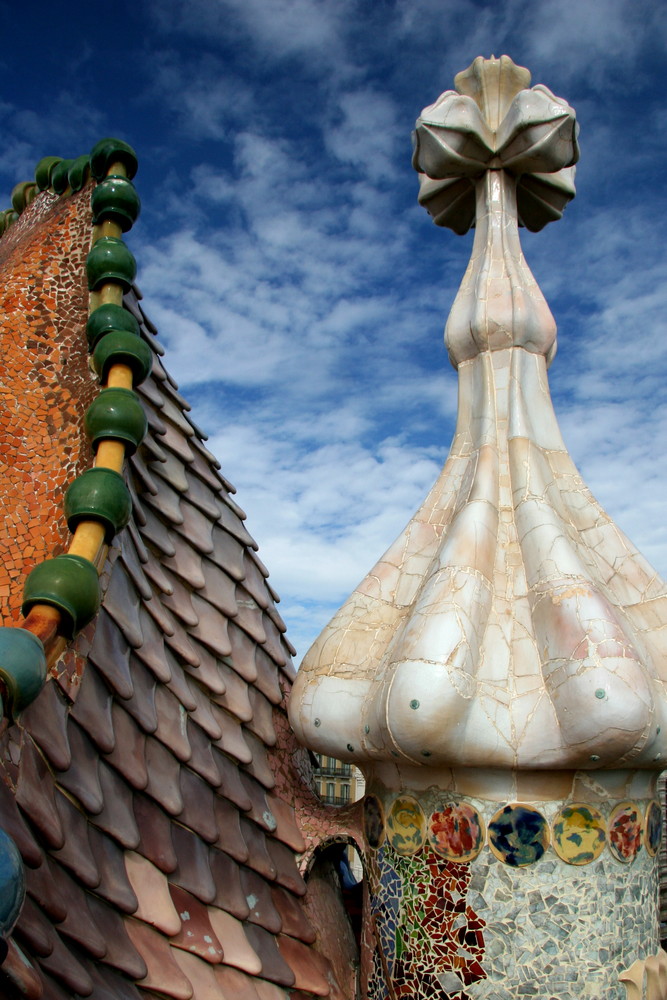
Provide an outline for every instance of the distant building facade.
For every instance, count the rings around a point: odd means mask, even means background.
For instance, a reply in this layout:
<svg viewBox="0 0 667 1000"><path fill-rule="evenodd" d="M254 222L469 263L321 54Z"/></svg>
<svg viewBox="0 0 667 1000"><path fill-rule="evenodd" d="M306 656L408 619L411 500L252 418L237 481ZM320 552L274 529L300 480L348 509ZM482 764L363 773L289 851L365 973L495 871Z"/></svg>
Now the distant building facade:
<svg viewBox="0 0 667 1000"><path fill-rule="evenodd" d="M327 805L344 806L359 799L363 796L365 788L365 779L360 770L354 765L323 754L314 754L319 764L314 771L315 788L320 798Z"/></svg>

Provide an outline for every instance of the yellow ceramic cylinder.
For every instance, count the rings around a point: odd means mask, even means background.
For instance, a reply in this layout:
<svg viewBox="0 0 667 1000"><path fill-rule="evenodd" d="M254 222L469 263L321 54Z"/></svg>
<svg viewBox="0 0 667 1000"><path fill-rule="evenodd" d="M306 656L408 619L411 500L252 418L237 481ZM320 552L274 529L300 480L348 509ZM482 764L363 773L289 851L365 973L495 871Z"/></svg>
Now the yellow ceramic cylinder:
<svg viewBox="0 0 667 1000"><path fill-rule="evenodd" d="M104 542L105 528L101 523L94 521L82 521L76 528L68 551L70 555L76 555L87 559L91 562L95 563Z"/></svg>
<svg viewBox="0 0 667 1000"><path fill-rule="evenodd" d="M97 450L95 462L95 467L103 467L108 468L120 473L122 472L125 454L125 447L122 442L114 440L105 440L100 442Z"/></svg>

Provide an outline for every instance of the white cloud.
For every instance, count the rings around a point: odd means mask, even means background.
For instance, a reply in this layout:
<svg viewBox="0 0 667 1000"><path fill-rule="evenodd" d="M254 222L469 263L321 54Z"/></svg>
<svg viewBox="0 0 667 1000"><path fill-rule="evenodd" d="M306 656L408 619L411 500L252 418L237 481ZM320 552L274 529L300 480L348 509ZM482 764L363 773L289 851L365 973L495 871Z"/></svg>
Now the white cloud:
<svg viewBox="0 0 667 1000"><path fill-rule="evenodd" d="M282 610L300 652L400 530L432 484L447 451L456 409L456 379L448 365L441 339L446 313L464 269L471 243L435 229L415 205L416 181L409 168L409 132L416 116L476 55L507 52L578 109L584 123L578 199L556 226L524 239L525 251L559 321L560 352L550 376L564 435L592 490L660 570L667 571L667 534L659 508L666 490L667 392L664 388L665 257L657 224L666 212L657 164L665 158L661 84L650 64L664 35L664 16L645 0L602 0L594 5L570 0L512 0L506 4L413 0L378 5L314 0L197 0L189 4L154 4L163 31L155 92L175 114L180 134L214 143L189 161L188 170L168 176L159 192L173 226L159 238L148 232L137 252L147 305L169 349L166 362L185 389L249 515L249 524L284 602ZM198 62L183 60L177 41L196 35Z"/></svg>

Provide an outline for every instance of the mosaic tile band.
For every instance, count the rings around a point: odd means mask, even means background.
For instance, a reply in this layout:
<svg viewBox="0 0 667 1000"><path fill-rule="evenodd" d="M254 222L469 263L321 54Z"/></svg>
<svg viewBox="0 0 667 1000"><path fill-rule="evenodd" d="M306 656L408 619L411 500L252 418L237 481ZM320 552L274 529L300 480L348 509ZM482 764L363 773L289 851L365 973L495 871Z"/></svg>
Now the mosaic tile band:
<svg viewBox="0 0 667 1000"><path fill-rule="evenodd" d="M373 923L378 943L367 991L368 1000L391 1000L410 997L419 1000L514 1000L518 997L556 997L560 1000L625 1000L625 988L618 977L623 970L657 952L658 865L655 855L660 842L661 814L656 800L626 801L599 808L582 803L545 805L544 813L526 805L470 802L452 797L435 809L433 792L422 798L404 793L384 801L369 794L364 804L367 861ZM488 816L487 849L483 849L484 816ZM446 855L455 850L468 861L455 861ZM623 933L619 933L619 908L623 907ZM630 861L634 878L627 879Z"/></svg>
<svg viewBox="0 0 667 1000"><path fill-rule="evenodd" d="M513 867L524 867L538 861L551 846L559 859L571 865L582 866L594 862L607 846L615 859L625 864L634 861L644 846L650 857L657 855L662 835L662 816L659 804L654 798L642 804L624 800L612 807L606 822L598 807L585 803L567 803L558 808L550 822L538 809L517 802L493 809L486 828L483 816L476 806L459 798L444 798L433 808L423 808L415 796L403 794L384 804L374 795L367 795L364 801L364 831L367 847L377 851L385 841L388 849L401 856L410 857L428 846L439 856L456 863L472 862L488 842L488 847L499 860Z"/></svg>

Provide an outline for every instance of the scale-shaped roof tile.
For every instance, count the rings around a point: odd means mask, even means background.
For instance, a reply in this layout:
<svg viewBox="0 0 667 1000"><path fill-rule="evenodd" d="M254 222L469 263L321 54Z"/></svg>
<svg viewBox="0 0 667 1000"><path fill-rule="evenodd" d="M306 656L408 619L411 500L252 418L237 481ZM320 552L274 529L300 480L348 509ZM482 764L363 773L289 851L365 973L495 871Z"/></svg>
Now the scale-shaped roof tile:
<svg viewBox="0 0 667 1000"><path fill-rule="evenodd" d="M2 827L17 843L26 869L27 897L0 971L1 995L49 1000L93 996L99 1000L135 1000L157 996L178 1000L285 1000L291 987L319 997L329 995L333 978L326 960L312 948L317 936L301 904L307 888L294 856L306 848L292 805L276 787L277 731L285 732L284 699L295 673L272 589L232 490L188 415L188 407L157 357L162 352L135 288L125 295L125 307L139 321L141 338L152 348L153 372L138 390L148 425L147 437L124 467L132 504L131 521L115 539L102 572L103 601L95 620L65 650L38 698L0 734ZM92 463L82 430L84 411L96 391L86 363L84 261L90 238L89 187L59 198L48 190L38 195L0 242L0 281L21 289L14 315L0 317L0 337L16 358L15 392L26 421L20 449L31 448L38 430L31 411L44 418L48 410L31 379L27 341L37 338L50 358L39 379L50 381L49 407L65 411L65 437L39 439L45 460L35 473L45 479L37 501L55 524L32 559L48 557L66 538L64 518L51 498L62 491L64 480ZM62 368L54 290L74 287L64 307L72 364ZM22 537L0 536L14 580L20 580ZM25 322L24 298L31 301L30 322ZM16 616L15 598L7 613Z"/></svg>

